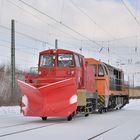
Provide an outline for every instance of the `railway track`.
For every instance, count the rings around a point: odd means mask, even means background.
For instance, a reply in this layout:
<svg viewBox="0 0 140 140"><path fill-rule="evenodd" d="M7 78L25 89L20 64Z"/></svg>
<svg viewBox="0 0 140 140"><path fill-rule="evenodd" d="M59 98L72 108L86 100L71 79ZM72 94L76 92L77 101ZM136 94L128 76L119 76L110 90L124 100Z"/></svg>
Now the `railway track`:
<svg viewBox="0 0 140 140"><path fill-rule="evenodd" d="M139 134L132 140L138 140L136 139L140 138L140 134Z"/></svg>
<svg viewBox="0 0 140 140"><path fill-rule="evenodd" d="M26 122L27 123L21 123L12 125L2 126L1 125L0 130L3 129L13 127L23 125L30 124Z"/></svg>
<svg viewBox="0 0 140 140"><path fill-rule="evenodd" d="M56 123L52 124L50 124L37 127L26 129L18 131L13 132L0 135L0 137L3 137L16 134L20 133L24 133L25 132L34 130L46 127L54 125L56 125Z"/></svg>
<svg viewBox="0 0 140 140"><path fill-rule="evenodd" d="M60 123L55 123L47 124L39 126L26 129L21 130L8 133L2 134L0 134L0 137L4 137L12 135L26 132L35 130L47 127L59 124L63 123L65 122L58 122ZM32 124L30 123L22 123L20 124L11 125L7 126L1 127L0 128L1 129L12 127L20 126L28 124Z"/></svg>
<svg viewBox="0 0 140 140"><path fill-rule="evenodd" d="M92 137L88 138L88 140L92 140L108 132L118 127L118 125L114 127L113 127L102 132Z"/></svg>

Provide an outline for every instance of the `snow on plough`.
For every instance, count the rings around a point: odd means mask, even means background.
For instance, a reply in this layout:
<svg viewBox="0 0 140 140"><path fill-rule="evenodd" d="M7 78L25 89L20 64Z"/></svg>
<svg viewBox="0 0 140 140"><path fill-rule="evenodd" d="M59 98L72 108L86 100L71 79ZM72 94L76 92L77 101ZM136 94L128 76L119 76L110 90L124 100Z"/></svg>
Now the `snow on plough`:
<svg viewBox="0 0 140 140"><path fill-rule="evenodd" d="M22 93L21 112L26 116L37 116L42 118L42 120L46 120L48 116L49 117L53 116L66 117L69 121L78 113L83 114L86 116L96 111L101 112L99 113L105 112L110 109L121 109L124 105L128 103L128 94L124 84L124 77L122 71L100 61L96 60L92 58L86 58L79 54L72 51L60 49L52 49L40 52L38 65L37 74L25 74L25 82L18 80L18 83Z"/></svg>

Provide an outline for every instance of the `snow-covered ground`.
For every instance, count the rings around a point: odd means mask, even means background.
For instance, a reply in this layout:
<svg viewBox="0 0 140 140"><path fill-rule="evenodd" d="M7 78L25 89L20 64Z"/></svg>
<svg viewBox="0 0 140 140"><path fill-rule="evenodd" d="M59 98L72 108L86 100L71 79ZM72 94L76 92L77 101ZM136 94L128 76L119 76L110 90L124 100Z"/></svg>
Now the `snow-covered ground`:
<svg viewBox="0 0 140 140"><path fill-rule="evenodd" d="M20 111L19 107L0 107L0 139L7 140L14 140L31 139L36 140L40 139L51 140L88 140L92 139L99 140L140 140L140 99L136 99L134 100L130 100L130 104L126 105L123 109L116 111L112 111L102 114L93 114L86 118L82 116L78 116L76 117L71 121L70 122L66 121L66 118L48 118L48 120L47 121L43 121L39 118L31 117L24 117L21 113L20 115Z"/></svg>
<svg viewBox="0 0 140 140"><path fill-rule="evenodd" d="M11 115L20 114L20 107L18 106L5 107L3 106L4 107L0 107L0 117L4 115Z"/></svg>

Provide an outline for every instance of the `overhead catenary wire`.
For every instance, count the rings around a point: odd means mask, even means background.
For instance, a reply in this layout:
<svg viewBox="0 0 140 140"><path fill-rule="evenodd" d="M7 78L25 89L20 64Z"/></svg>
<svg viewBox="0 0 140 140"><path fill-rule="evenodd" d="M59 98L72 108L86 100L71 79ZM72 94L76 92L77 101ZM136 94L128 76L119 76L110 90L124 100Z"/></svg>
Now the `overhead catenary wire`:
<svg viewBox="0 0 140 140"><path fill-rule="evenodd" d="M20 10L22 9L23 10L31 15L35 17L39 20L51 27L69 36L77 41L77 40L81 42L81 40L80 39L73 36L69 33L62 31L59 27L59 29L53 25L49 24L45 21L40 18L34 14L30 12L22 7L16 4L9 0L7 0L8 2L17 7L21 9ZM21 24L23 23L19 22L17 23ZM91 45L87 45L90 46L91 48ZM24 23L24 25L25 25L25 24Z"/></svg>
<svg viewBox="0 0 140 140"><path fill-rule="evenodd" d="M70 30L81 37L84 38L89 41L97 45L98 46L100 46L100 44L99 44L95 41L82 34L73 28L67 25L61 21L59 21L53 17L43 12L29 4L22 0L17 0L19 1L25 5L33 9L42 15L46 16L47 17L57 23L61 25Z"/></svg>
<svg viewBox="0 0 140 140"><path fill-rule="evenodd" d="M22 8L24 7L21 7L22 9L29 13L37 18L38 18L38 17L24 9ZM10 3L15 5L16 6L20 8L20 6L14 4L14 3L8 0L8 2L10 2ZM99 45L102 49L102 47L98 42L98 47ZM61 22L62 21L58 22L60 25ZM79 40L80 42L82 41L80 40ZM18 0L21 1L22 1L22 0ZM31 6L30 8L32 8ZM25 1L23 1L23 2L24 2ZM41 20L41 19L40 18L40 20ZM50 26L51 26L51 25L50 24ZM106 48L105 47L105 49L106 49ZM99 51L99 50L98 49L98 51Z"/></svg>
<svg viewBox="0 0 140 140"><path fill-rule="evenodd" d="M17 46L22 46L22 47L34 50L40 50L38 49L30 46L24 45L26 44L17 43L16 42ZM0 39L0 42L5 42L9 44L12 42L6 40Z"/></svg>
<svg viewBox="0 0 140 140"><path fill-rule="evenodd" d="M94 24L100 29L107 34L113 38L114 38L112 34L105 30L101 25L97 24L97 22L86 12L74 3L73 0L69 0L75 7L76 8L84 15L89 18L92 23Z"/></svg>
<svg viewBox="0 0 140 140"><path fill-rule="evenodd" d="M59 21L53 17L43 12L29 4L22 0L17 0L19 1L25 5L36 11L41 14L47 17L57 23L62 25L63 26L72 31L85 39L93 43L93 44L97 44L95 45L102 47L100 44L93 40L89 38L77 31L71 27L60 21Z"/></svg>
<svg viewBox="0 0 140 140"><path fill-rule="evenodd" d="M112 42L123 40L124 40L132 38L136 39L134 38L138 37L136 38L140 37L140 34L139 36L135 35L131 36L127 36L114 39L108 40L104 40L104 42L109 42L107 41ZM97 42L101 42L103 41L99 41Z"/></svg>
<svg viewBox="0 0 140 140"><path fill-rule="evenodd" d="M74 46L74 44L69 43L65 41L60 40L58 40L64 44L68 45L69 46ZM25 47L29 47L31 49L37 50L39 49L31 47L21 44L20 42L20 44L18 42L17 45L19 44L19 47L20 46ZM6 40L0 39L0 41L7 42L5 43L9 43L11 42ZM1 27L6 29L7 30L11 30L7 27L3 26ZM38 39L31 36L31 39L37 40ZM91 45L87 43L87 46L91 47ZM99 52L97 51L93 50L95 51L93 52ZM27 37L25 33L24 36L26 36ZM80 46L78 45L78 47L82 47ZM40 42L42 41L40 40L39 40ZM51 46L53 46L52 43ZM49 44L51 43L46 43ZM44 42L43 40L42 42ZM95 49L94 47L93 49ZM0 26L1 26L1 25L0 24ZM19 33L19 32L18 31L18 33ZM77 46L77 45L76 44L76 46Z"/></svg>
<svg viewBox="0 0 140 140"><path fill-rule="evenodd" d="M53 28L64 34L69 36L74 39L79 40L81 43L81 40L80 39L73 36L69 33L67 32L62 31L60 28L55 27L55 26L48 23L41 18L37 16L31 12L20 6L14 3L13 1L7 0L8 2L17 7L21 10L21 9L33 16L44 23ZM106 41L106 39L104 42L107 41L105 42L110 41L117 41L129 38L137 37L135 36L128 36L126 37L116 38L109 40ZM96 23L94 24L97 24L98 27L102 29L102 30L108 34L110 34L112 36L111 34L102 27L95 22L97 21L92 21ZM63 3L62 10L64 7L64 1ZM24 24L18 21L19 24L23 24L24 26ZM103 41L95 41L97 42L101 42ZM62 18L59 19L62 20ZM62 17L62 12L61 15Z"/></svg>
<svg viewBox="0 0 140 140"><path fill-rule="evenodd" d="M15 50L23 53L26 53L38 56L38 54L32 53L28 51L17 48L15 48ZM0 45L1 47L5 47L10 49L10 46L5 45L1 44Z"/></svg>
<svg viewBox="0 0 140 140"><path fill-rule="evenodd" d="M35 40L39 42L43 42L50 45L51 47L52 45L53 44L49 44L47 41L41 40L39 39L24 33L18 31L14 31L18 34L24 36L31 39ZM3 25L0 25L0 27L1 27L7 30L9 30L11 29Z"/></svg>
<svg viewBox="0 0 140 140"><path fill-rule="evenodd" d="M23 10L27 13L33 16L39 20L40 21L41 21L51 27L61 32L62 33L71 37L74 39L82 41L80 39L73 36L69 33L67 32L62 31L60 28L55 27L55 26L48 23L44 20L41 18L37 16L31 12L20 6L9 0L6 1L17 7L21 10Z"/></svg>
<svg viewBox="0 0 140 140"><path fill-rule="evenodd" d="M92 23L94 24L105 33L107 34L112 38L114 38L110 41L117 41L121 40L121 38L117 38L115 37L109 32L100 25L98 24L97 23L93 18L94 17L92 17L85 11L78 6L72 1L74 0L69 0L73 5L73 6L79 10L82 14L89 18ZM124 47L124 44L119 42L119 44L123 45ZM108 41L107 39L106 43ZM99 48L102 49L102 48L103 47ZM98 41L101 42L103 41ZM105 49L106 49L106 48L105 47ZM100 51L99 50L99 52L100 52Z"/></svg>
<svg viewBox="0 0 140 140"><path fill-rule="evenodd" d="M96 47L94 47L93 46L89 44L89 46L92 46L92 48L96 48ZM113 53L111 49L111 53ZM100 45L101 48L101 45L98 43ZM23 6L21 6L22 8ZM52 25L49 25L52 26ZM86 40L89 41L89 40ZM114 53L115 54L116 52ZM82 41L80 40L80 41ZM9 0L8 0L9 1ZM20 7L20 6L19 7ZM60 23L59 24L60 24ZM90 42L91 42L91 41ZM89 43L89 42L88 42ZM92 42L93 43L93 42Z"/></svg>
<svg viewBox="0 0 140 140"><path fill-rule="evenodd" d="M26 59L22 57L18 57L18 59L23 60L24 60L25 64L27 61L27 63L31 63L32 65L32 62L31 61ZM0 52L0 56L2 56L6 58L9 58L9 61L11 57L9 55L1 54ZM0 43L0 47L4 47L11 48L9 46L1 45ZM20 51L19 49L18 51ZM25 53L27 53L26 51Z"/></svg>
<svg viewBox="0 0 140 140"><path fill-rule="evenodd" d="M135 21L139 27L140 25L140 23L137 19L137 18L130 9L126 4L124 1L125 0L121 0L122 3L129 13Z"/></svg>
<svg viewBox="0 0 140 140"><path fill-rule="evenodd" d="M62 21L63 16L63 12L65 4L65 0L62 0L62 5L61 9L60 22Z"/></svg>
<svg viewBox="0 0 140 140"><path fill-rule="evenodd" d="M24 43L24 45L20 43L16 43L18 44L16 45L20 44L18 45L24 47L29 47L30 49L39 50L36 48L32 48L34 47L26 46ZM63 43L64 44L71 46L74 46L74 44L69 43L65 41L63 41L60 39L59 41ZM0 39L0 41L8 43L9 43L11 42L6 40ZM1 26L8 30L11 30L7 27L3 26ZM36 42L37 39L38 38L34 38ZM89 44L86 46L91 46ZM78 47L82 47L80 46L78 45ZM50 43L46 43L49 44L50 46ZM40 42L42 41L40 40L39 40ZM42 43L44 43L43 40ZM52 43L51 46L53 46ZM25 34L24 35L27 37ZM33 39L32 37L31 39ZM76 44L76 46L77 46L77 45ZM93 47L93 49L94 49L94 48Z"/></svg>

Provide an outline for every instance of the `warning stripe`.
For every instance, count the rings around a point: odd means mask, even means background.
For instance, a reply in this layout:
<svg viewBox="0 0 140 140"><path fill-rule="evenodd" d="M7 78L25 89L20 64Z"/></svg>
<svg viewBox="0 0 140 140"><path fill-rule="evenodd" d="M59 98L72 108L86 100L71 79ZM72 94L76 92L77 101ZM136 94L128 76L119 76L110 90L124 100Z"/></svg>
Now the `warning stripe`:
<svg viewBox="0 0 140 140"><path fill-rule="evenodd" d="M105 106L105 96L99 95L98 98L99 96L98 100L98 104L101 106Z"/></svg>
<svg viewBox="0 0 140 140"><path fill-rule="evenodd" d="M101 95L100 98L101 102L104 102L104 99Z"/></svg>

